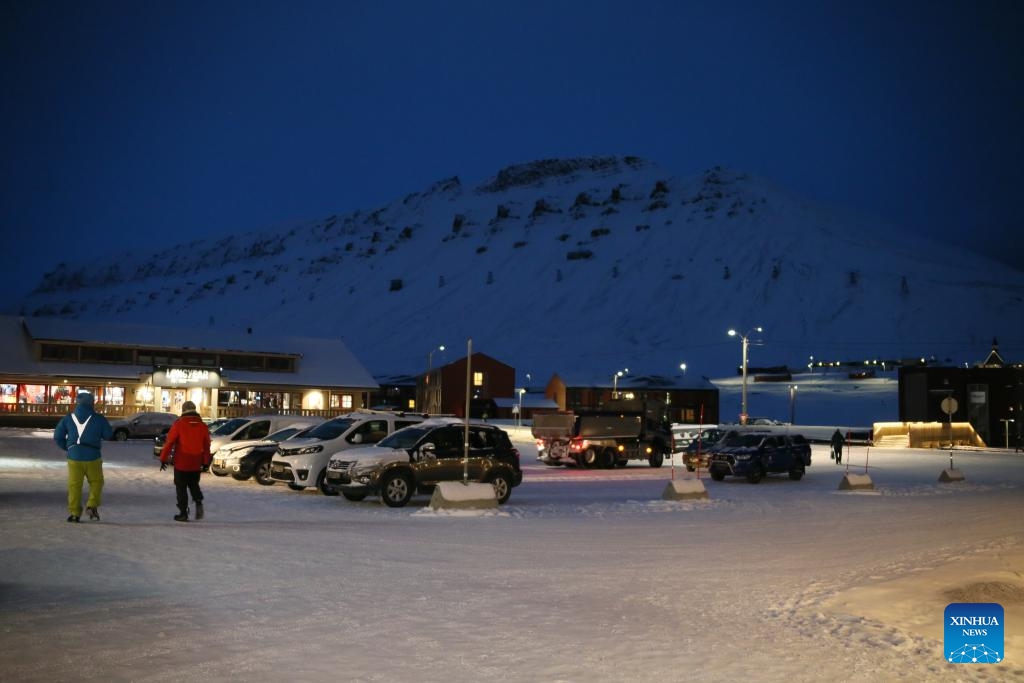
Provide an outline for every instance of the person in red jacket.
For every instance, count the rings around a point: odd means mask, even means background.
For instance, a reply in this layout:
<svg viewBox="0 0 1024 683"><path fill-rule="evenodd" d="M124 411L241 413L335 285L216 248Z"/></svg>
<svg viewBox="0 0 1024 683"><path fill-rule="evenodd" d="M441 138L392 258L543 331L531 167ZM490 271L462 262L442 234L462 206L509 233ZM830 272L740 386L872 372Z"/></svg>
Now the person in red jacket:
<svg viewBox="0 0 1024 683"><path fill-rule="evenodd" d="M161 471L166 469L167 463L173 454L174 478L179 514L174 516L174 520L184 522L189 520L188 498L190 493L196 508L195 520L202 519L204 515L203 502L203 495L199 485L201 473L208 470L211 460L209 429L198 414L195 404L191 401L185 401L182 405L182 415L172 424L160 455Z"/></svg>

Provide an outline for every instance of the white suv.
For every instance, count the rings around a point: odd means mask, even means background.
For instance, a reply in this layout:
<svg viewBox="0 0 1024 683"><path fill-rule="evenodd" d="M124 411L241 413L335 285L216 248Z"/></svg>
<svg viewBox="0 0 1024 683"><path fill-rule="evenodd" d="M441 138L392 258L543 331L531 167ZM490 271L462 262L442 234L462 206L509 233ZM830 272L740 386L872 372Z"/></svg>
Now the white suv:
<svg viewBox="0 0 1024 683"><path fill-rule="evenodd" d="M270 475L273 480L286 482L291 489L300 490L314 485L325 495L337 495L338 491L323 484L330 456L340 451L350 448L374 444L398 429L424 421L422 416L380 411L360 411L343 415L324 422L302 436L280 443L271 461Z"/></svg>

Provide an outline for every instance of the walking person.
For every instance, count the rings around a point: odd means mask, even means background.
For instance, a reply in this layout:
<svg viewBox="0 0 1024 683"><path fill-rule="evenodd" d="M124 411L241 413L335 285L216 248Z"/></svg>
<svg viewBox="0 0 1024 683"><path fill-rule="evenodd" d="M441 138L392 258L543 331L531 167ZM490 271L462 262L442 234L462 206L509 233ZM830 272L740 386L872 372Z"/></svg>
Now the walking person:
<svg viewBox="0 0 1024 683"><path fill-rule="evenodd" d="M200 520L204 516L203 495L199 485L201 472L208 471L211 459L209 430L198 414L195 404L191 401L185 401L182 405L182 414L172 425L168 432L166 440L160 455L160 470L164 471L173 453L174 480L179 514L174 516L174 520L184 522L188 521L190 512L188 504L190 494L195 506L195 519Z"/></svg>
<svg viewBox="0 0 1024 683"><path fill-rule="evenodd" d="M837 464L841 464L842 452L845 441L841 431L837 428L831 438L832 456L836 463Z"/></svg>
<svg viewBox="0 0 1024 683"><path fill-rule="evenodd" d="M85 510L91 520L100 520L98 509L100 505L104 480L103 475L101 446L104 439L109 440L113 438L112 428L106 417L95 412L93 394L84 391L77 394L75 410L62 418L55 429L53 437L57 445L66 452L68 469L67 492L68 522L79 522L82 514L82 495L84 479L89 482L89 494Z"/></svg>

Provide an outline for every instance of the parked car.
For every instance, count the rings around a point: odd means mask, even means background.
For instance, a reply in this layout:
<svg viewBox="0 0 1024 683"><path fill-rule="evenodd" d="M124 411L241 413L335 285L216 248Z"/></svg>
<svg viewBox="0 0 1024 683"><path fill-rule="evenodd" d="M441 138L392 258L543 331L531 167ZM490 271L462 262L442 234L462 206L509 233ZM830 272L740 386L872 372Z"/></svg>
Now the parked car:
<svg viewBox="0 0 1024 683"><path fill-rule="evenodd" d="M803 436L796 434L785 435L751 431L729 433L710 453L708 467L711 478L720 482L727 475L742 476L752 483L758 483L769 473L788 473L790 479L798 480L803 477L806 467L811 464L811 452L810 445Z"/></svg>
<svg viewBox="0 0 1024 683"><path fill-rule="evenodd" d="M265 485L271 485L275 483L270 476L271 461L279 443L304 434L325 420L318 417L293 417L293 422L287 426L272 433L262 440L232 441L223 446L213 455L210 471L219 476L231 475L235 480L242 481L255 477L258 483Z"/></svg>
<svg viewBox="0 0 1024 683"><path fill-rule="evenodd" d="M160 412L139 412L125 418L111 421L111 427L113 431L113 440L120 441L139 438L153 438L172 425L178 416L172 413Z"/></svg>
<svg viewBox="0 0 1024 683"><path fill-rule="evenodd" d="M695 424L673 423L671 427L673 438L673 453L681 453L691 442L697 436L702 433L706 435L709 431L718 427L716 424L707 424L703 425Z"/></svg>
<svg viewBox="0 0 1024 683"><path fill-rule="evenodd" d="M160 434L154 437L154 456L159 457L166 439L170 427L168 426L161 430ZM204 419L207 425L208 429L212 432L228 421L229 418L217 418L208 421Z"/></svg>
<svg viewBox="0 0 1024 683"><path fill-rule="evenodd" d="M299 438L294 438L278 445L277 452L272 456L270 476L273 480L286 482L291 490L300 490L314 485L325 495L337 495L337 491L323 485L327 467L332 455L345 449L374 444L397 430L423 421L424 416L380 411L362 411L345 414L322 423Z"/></svg>
<svg viewBox="0 0 1024 683"><path fill-rule="evenodd" d="M707 469L709 461L709 454L715 445L719 443L728 432L719 428L710 428L701 431L691 439L681 451L683 463L688 471L695 471L698 465L702 468Z"/></svg>
<svg viewBox="0 0 1024 683"><path fill-rule="evenodd" d="M466 423L449 418L436 418L398 431L375 445L339 452L332 456L329 463L325 483L351 501L360 501L370 494L379 494L384 504L390 507L404 507L415 492L428 493L439 481L462 481L467 466L469 479L475 482L487 482L493 485L498 503L507 503L512 489L522 482L518 450L513 447L507 433L492 424L469 424L469 456L467 464L463 464L466 436Z"/></svg>

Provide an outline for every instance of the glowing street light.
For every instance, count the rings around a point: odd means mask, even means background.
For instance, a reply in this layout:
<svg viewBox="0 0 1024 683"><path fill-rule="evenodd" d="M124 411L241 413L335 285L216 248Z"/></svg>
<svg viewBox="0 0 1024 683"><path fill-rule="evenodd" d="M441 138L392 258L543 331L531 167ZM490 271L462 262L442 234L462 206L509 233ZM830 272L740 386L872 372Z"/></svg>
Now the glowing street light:
<svg viewBox="0 0 1024 683"><path fill-rule="evenodd" d="M739 336L742 343L742 395L741 404L740 423L746 425L748 416L747 411L747 377L748 355L749 336L755 332L760 333L764 330L759 326L748 331L746 334L740 335L733 329L728 330L728 336Z"/></svg>
<svg viewBox="0 0 1024 683"><path fill-rule="evenodd" d="M445 345L440 345L428 351L428 356L427 369L424 378L424 384L425 386L423 407L425 412L431 412L435 392L431 391L430 381L430 377L432 369L432 360L433 354L437 351L445 351Z"/></svg>
<svg viewBox="0 0 1024 683"><path fill-rule="evenodd" d="M679 367L683 373L684 377L685 376L687 368L687 364L685 363L681 363Z"/></svg>
<svg viewBox="0 0 1024 683"><path fill-rule="evenodd" d="M623 376L628 372L628 368L624 368L624 369L616 372L613 376L613 398L618 398L617 386L617 382L618 378Z"/></svg>
<svg viewBox="0 0 1024 683"><path fill-rule="evenodd" d="M790 424L795 426L795 416L796 394L799 385L789 385L790 409Z"/></svg>

